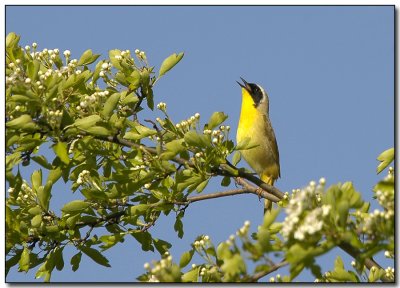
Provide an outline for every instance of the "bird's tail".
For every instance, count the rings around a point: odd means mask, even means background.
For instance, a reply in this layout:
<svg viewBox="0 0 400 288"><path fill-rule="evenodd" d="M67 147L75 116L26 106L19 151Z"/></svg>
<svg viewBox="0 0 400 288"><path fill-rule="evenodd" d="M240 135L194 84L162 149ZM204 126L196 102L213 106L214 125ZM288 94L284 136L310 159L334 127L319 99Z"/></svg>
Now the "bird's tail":
<svg viewBox="0 0 400 288"><path fill-rule="evenodd" d="M264 174L261 175L261 180L266 183L272 186L274 185L275 179L268 175ZM269 199L264 199L264 214L272 209L272 201L268 200Z"/></svg>

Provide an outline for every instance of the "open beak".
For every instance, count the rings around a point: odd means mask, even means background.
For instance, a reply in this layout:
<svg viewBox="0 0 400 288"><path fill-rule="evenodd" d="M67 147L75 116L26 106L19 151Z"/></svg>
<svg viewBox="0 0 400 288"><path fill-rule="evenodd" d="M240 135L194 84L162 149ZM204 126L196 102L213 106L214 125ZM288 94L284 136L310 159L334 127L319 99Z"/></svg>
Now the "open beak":
<svg viewBox="0 0 400 288"><path fill-rule="evenodd" d="M252 90L250 86L246 80L244 80L241 76L240 78L243 82L243 84L237 81L236 81L241 87L245 89L246 89L250 94Z"/></svg>

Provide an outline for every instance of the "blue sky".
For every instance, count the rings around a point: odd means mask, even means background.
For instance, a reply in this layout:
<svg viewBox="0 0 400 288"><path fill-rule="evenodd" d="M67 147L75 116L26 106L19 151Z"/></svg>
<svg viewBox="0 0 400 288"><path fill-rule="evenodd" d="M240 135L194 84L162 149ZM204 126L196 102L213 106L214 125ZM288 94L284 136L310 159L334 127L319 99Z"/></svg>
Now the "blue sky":
<svg viewBox="0 0 400 288"><path fill-rule="evenodd" d="M263 6L185 7L174 6L164 7L135 6L119 7L33 7L8 6L6 10L6 33L13 31L21 36L21 46L37 42L40 48L71 50L73 58L79 58L82 52L89 48L106 58L110 49L145 50L151 65L158 67L165 57L175 52L186 52L183 60L156 84L155 90L155 102L166 101L169 113L175 121L183 120L198 112L203 125L214 111L222 111L229 115L227 123L236 132L241 102L240 88L235 81L240 77L263 86L270 96L270 116L280 149L281 177L275 184L282 192L305 186L310 181L325 177L328 185L351 180L366 200L373 201L372 187L382 177L376 175L377 157L383 150L394 146L394 8L389 6L355 7ZM244 220L251 220L253 232L262 220L262 203L252 194L195 203L189 207L183 220L185 232L184 239L179 239L173 230L174 216L162 217L151 232L157 236L174 244L171 252L177 262L181 253L189 249L196 236L207 233L215 244L226 239L243 225ZM105 252L113 268L103 268L84 256L78 272L72 272L68 263L75 250L67 250L64 259L66 265L62 272L53 271L52 281L132 281L143 272L143 263L160 257L153 252L144 253L135 241L129 240ZM53 207L60 207L75 196L59 184L61 196L54 196ZM9 274L6 281L34 281L35 270L24 275L13 270ZM335 250L320 261L324 271L333 268L333 260L340 250ZM214 181L204 192L222 191L218 181ZM159 117L160 112L143 112L142 119ZM298 281L314 281L313 277L306 273ZM351 258L343 256L346 265L349 269ZM381 259L383 266L394 265L389 261ZM278 272L284 276L288 271L283 269Z"/></svg>

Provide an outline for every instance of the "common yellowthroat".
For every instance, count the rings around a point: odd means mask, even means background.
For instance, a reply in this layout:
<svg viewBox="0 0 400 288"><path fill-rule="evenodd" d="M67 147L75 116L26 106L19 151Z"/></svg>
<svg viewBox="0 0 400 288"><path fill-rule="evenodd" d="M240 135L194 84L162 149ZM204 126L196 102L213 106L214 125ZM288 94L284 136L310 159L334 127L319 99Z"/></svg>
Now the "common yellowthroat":
<svg viewBox="0 0 400 288"><path fill-rule="evenodd" d="M274 131L269 118L269 99L267 94L261 86L256 84L247 82L242 78L243 83L237 82L242 88L242 103L240 116L237 133L237 144L249 137L249 146L256 146L247 150L241 150L242 156L254 171L260 176L261 180L270 185L273 185L276 179L280 177L279 151ZM272 202L265 198L264 209L264 213L271 208Z"/></svg>

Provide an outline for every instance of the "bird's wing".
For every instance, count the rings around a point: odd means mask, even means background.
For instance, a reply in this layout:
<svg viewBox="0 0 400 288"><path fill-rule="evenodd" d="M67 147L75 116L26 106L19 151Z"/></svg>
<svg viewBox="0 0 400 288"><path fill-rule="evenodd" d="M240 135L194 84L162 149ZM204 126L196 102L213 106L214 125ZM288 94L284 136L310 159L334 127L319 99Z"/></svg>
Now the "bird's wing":
<svg viewBox="0 0 400 288"><path fill-rule="evenodd" d="M277 164L278 168L278 174L280 178L280 171L279 152L278 147L275 135L270 121L267 115L263 115L264 119L263 118L265 125L265 131L268 145L270 146L273 153L273 156Z"/></svg>

